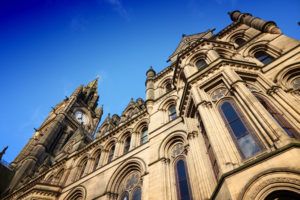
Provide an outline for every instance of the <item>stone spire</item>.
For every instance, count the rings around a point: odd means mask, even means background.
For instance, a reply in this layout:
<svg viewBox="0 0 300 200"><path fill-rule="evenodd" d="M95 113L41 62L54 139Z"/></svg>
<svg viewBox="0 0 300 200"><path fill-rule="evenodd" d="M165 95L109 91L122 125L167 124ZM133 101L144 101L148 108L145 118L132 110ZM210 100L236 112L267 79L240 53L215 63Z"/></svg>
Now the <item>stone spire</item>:
<svg viewBox="0 0 300 200"><path fill-rule="evenodd" d="M257 17L253 17L251 14L247 13L241 13L240 11L236 10L235 11L229 12L230 17L233 22L239 22L247 25L263 32L267 33L276 34L280 34L282 33L280 29L277 26L275 22L271 21L266 21Z"/></svg>

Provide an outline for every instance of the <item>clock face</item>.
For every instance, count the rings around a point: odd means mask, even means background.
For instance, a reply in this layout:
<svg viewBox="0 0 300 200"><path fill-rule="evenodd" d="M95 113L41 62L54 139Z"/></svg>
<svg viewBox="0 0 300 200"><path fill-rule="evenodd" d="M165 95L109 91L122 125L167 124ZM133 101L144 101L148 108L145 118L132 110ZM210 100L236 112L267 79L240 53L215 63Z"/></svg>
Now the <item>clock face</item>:
<svg viewBox="0 0 300 200"><path fill-rule="evenodd" d="M81 111L76 111L75 113L75 117L78 122L85 125L88 124L88 117Z"/></svg>

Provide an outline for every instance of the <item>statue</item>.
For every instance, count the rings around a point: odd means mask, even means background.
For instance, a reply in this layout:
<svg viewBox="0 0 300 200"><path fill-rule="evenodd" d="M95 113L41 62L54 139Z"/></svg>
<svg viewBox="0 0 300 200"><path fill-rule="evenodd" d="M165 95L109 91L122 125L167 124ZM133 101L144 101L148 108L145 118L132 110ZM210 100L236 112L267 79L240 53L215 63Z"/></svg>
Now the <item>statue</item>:
<svg viewBox="0 0 300 200"><path fill-rule="evenodd" d="M0 161L1 161L3 156L8 148L8 146L6 146L0 153Z"/></svg>

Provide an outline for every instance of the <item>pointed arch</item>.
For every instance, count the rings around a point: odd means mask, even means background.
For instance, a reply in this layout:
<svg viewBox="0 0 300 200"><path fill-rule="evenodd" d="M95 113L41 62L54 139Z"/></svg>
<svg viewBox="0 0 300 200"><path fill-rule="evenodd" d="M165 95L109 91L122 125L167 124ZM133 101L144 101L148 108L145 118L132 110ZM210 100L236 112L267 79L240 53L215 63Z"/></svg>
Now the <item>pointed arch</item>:
<svg viewBox="0 0 300 200"><path fill-rule="evenodd" d="M134 172L134 171L140 173L142 177L143 176L146 174L147 174L147 166L145 162L140 158L136 157L133 157L129 159L124 161L115 171L112 175L108 183L106 188L106 192L116 194L122 195L118 193L120 193L120 186L122 182L122 181L129 173Z"/></svg>
<svg viewBox="0 0 300 200"><path fill-rule="evenodd" d="M65 200L85 200L86 198L86 191L85 187L81 186L79 186L70 191L68 195L63 199Z"/></svg>

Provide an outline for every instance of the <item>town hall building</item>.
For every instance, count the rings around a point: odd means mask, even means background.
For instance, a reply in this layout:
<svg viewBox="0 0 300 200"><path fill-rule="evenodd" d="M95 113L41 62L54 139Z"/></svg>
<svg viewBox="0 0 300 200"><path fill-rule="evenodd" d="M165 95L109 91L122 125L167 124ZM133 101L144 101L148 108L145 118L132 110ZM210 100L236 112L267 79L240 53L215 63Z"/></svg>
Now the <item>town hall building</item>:
<svg viewBox="0 0 300 200"><path fill-rule="evenodd" d="M300 200L300 42L283 34L275 22L263 20L248 13L234 11L229 13L232 23L216 34L213 29L190 35L183 35L176 49L170 56L168 62L169 66L157 73L152 67L146 73L145 98L132 99L122 113L102 117L103 108L98 106L98 79L80 86L69 96L56 105L23 149L7 169L12 175L6 180L1 199L8 200L209 200Z"/></svg>

